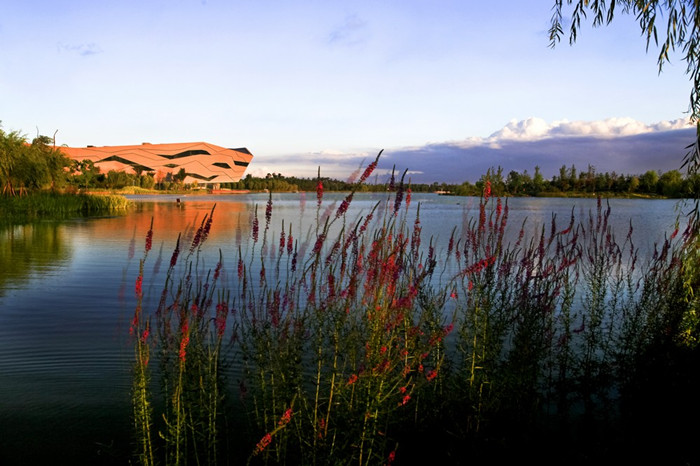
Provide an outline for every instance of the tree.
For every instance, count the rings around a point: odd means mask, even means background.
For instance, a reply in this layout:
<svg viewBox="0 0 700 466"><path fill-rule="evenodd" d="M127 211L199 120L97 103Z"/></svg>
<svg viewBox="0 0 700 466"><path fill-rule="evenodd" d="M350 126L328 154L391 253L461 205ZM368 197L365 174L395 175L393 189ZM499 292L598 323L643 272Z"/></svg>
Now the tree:
<svg viewBox="0 0 700 466"><path fill-rule="evenodd" d="M519 194L523 191L525 182L524 175L523 175L516 171L512 170L508 175L506 181L506 185L507 189L510 194Z"/></svg>
<svg viewBox="0 0 700 466"><path fill-rule="evenodd" d="M154 174L155 173L151 172L143 175L139 177L139 183L140 187L147 189L153 189L154 186L156 182L155 181Z"/></svg>
<svg viewBox="0 0 700 466"><path fill-rule="evenodd" d="M583 190L590 193L595 192L595 179L596 175L595 171L595 167L589 164L586 172L582 172L579 176L581 183L583 186Z"/></svg>
<svg viewBox="0 0 700 466"><path fill-rule="evenodd" d="M569 173L569 183L571 187L572 190L577 191L580 189L580 184L578 178L577 170L575 166L575 165L572 164Z"/></svg>
<svg viewBox="0 0 700 466"><path fill-rule="evenodd" d="M94 164L92 160L86 159L81 161L73 160L71 164L71 172L74 173L73 178L78 185L88 189L91 183L96 180L100 172L100 168Z"/></svg>
<svg viewBox="0 0 700 466"><path fill-rule="evenodd" d="M657 185L659 180L659 176L657 172L652 170L650 170L643 174L640 180L641 189L647 193L655 193L657 189Z"/></svg>
<svg viewBox="0 0 700 466"><path fill-rule="evenodd" d="M49 183L52 189L63 186L67 180L66 173L66 168L70 167L71 161L65 154L58 150L53 145L53 139L47 136L38 136L31 142L31 148L35 153L36 159L39 165L45 168L44 173L46 177L45 182Z"/></svg>
<svg viewBox="0 0 700 466"><path fill-rule="evenodd" d="M49 186L53 188L65 181L65 169L69 164L69 160L59 151L49 145L52 140L45 136L38 136L29 145L25 136L16 131L6 133L0 128L0 182L3 194L14 195L27 189L41 189Z"/></svg>
<svg viewBox="0 0 700 466"><path fill-rule="evenodd" d="M662 174L659 179L658 186L659 192L665 196L670 197L680 197L683 187L683 178L681 173L677 170L672 170Z"/></svg>
<svg viewBox="0 0 700 466"><path fill-rule="evenodd" d="M161 170L157 170L155 176L155 183L157 184L158 188L163 189L163 183L165 182L167 174Z"/></svg>
<svg viewBox="0 0 700 466"><path fill-rule="evenodd" d="M569 173L565 165L561 165L563 166L560 169L560 173L558 181L558 186L561 191L565 192L569 190L570 189L569 178L568 173Z"/></svg>
<svg viewBox="0 0 700 466"><path fill-rule="evenodd" d="M176 175L173 176L173 179L175 182L180 184L183 183L187 175L185 170L184 168L180 168Z"/></svg>
<svg viewBox="0 0 700 466"><path fill-rule="evenodd" d="M536 195L543 191L545 187L545 181L540 171L540 167L535 165L535 170L532 182L532 194Z"/></svg>
<svg viewBox="0 0 700 466"><path fill-rule="evenodd" d="M699 2L686 0L602 0L555 0L549 33L550 44L553 48L559 42L564 34L563 17L565 6L573 6L568 33L570 45L576 41L581 25L581 21L591 15L593 26L609 25L618 11L624 14L634 14L639 24L642 34L646 39L647 51L652 43L659 48L657 62L660 73L670 60L669 53L679 50L683 55L683 59L686 63L686 74L690 75L693 86L690 93L689 110L691 121L696 124L696 137L694 142L687 147L689 150L683 160L682 167L687 167L688 174L700 173L700 13L698 9Z"/></svg>
<svg viewBox="0 0 700 466"><path fill-rule="evenodd" d="M0 128L0 182L2 185L2 190L3 194L12 195L16 193L15 189L21 187L22 181L18 176L22 160L22 152L25 142L25 138L19 132L15 131L6 133Z"/></svg>
<svg viewBox="0 0 700 466"><path fill-rule="evenodd" d="M122 170L111 170L107 172L106 180L106 184L109 189L121 189L131 183L129 175Z"/></svg>
<svg viewBox="0 0 700 466"><path fill-rule="evenodd" d="M640 186L640 182L639 177L635 176L631 176L629 180L628 188L628 192L632 193L637 192Z"/></svg>

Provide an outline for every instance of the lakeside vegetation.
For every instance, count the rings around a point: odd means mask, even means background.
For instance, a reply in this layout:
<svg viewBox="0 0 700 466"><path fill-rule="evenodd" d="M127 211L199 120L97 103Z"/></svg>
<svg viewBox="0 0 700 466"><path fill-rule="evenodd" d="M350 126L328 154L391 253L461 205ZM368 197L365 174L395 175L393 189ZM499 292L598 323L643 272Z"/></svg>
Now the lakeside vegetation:
<svg viewBox="0 0 700 466"><path fill-rule="evenodd" d="M109 196L93 195L78 193L65 193L46 191L41 191L13 197L5 196L0 196L0 214L5 222L10 221L24 221L35 218L49 217L54 218L58 217L62 218L77 215L93 215L103 213L126 211L131 203L126 198L113 195Z"/></svg>
<svg viewBox="0 0 700 466"><path fill-rule="evenodd" d="M28 142L25 137L18 132L5 133L0 127L0 183L2 190L0 197L0 217L3 223L24 222L37 218L62 218L75 215L93 215L103 213L124 212L130 204L126 198L116 195L96 196L81 192L75 187L76 175L72 170L77 165L52 145L52 140L46 136L39 136Z"/></svg>
<svg viewBox="0 0 700 466"><path fill-rule="evenodd" d="M359 181L340 204L325 202L325 181L316 179L315 225L290 225L276 220L272 195L261 209L254 208L250 235L208 261L205 241L216 224L216 205L191 233L177 237L161 292L147 301L142 284L148 280L149 252L158 231L148 230L134 288L136 302L129 332L134 350L132 395L135 459L139 464L500 464L533 461L539 464L616 464L640 461L662 464L693 464L698 458L694 431L685 421L700 414L694 401L700 385L696 370L700 355L697 286L698 247L692 222L666 234L654 254L642 259L628 232L613 232L608 219L614 214L602 199L585 218L552 219L550 225L509 225L507 200L494 196L489 180L484 185L477 213L440 242L423 236L419 205L412 201L408 185L399 181L385 200L354 218L347 210L363 183ZM365 181L375 165L368 166L360 181Z"/></svg>

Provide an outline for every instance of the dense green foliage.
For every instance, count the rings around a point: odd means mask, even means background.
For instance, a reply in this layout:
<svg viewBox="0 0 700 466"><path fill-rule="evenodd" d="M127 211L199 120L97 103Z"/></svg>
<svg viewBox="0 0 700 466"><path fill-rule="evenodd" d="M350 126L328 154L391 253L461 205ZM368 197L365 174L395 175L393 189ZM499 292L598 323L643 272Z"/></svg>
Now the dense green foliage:
<svg viewBox="0 0 700 466"><path fill-rule="evenodd" d="M604 193L608 196L657 196L673 198L688 198L696 196L700 187L700 175L683 176L677 169L662 173L650 170L643 174L631 175L619 174L612 172L596 173L595 169L589 165L587 170L579 172L573 164L571 167L562 166L558 174L548 180L543 177L537 166L532 176L527 172L510 171L504 178L502 169L490 170L473 186L467 183L461 185L453 191L458 194L478 195L486 181L490 182L494 193L498 195L519 196L561 195L570 196L585 195L592 196Z"/></svg>
<svg viewBox="0 0 700 466"><path fill-rule="evenodd" d="M67 181L65 168L70 165L70 160L52 145L52 140L45 136L37 136L31 143L27 142L26 137L15 131L7 133L0 128L0 185L2 185L2 193L8 195L21 194L28 191L44 188L58 188L64 186Z"/></svg>

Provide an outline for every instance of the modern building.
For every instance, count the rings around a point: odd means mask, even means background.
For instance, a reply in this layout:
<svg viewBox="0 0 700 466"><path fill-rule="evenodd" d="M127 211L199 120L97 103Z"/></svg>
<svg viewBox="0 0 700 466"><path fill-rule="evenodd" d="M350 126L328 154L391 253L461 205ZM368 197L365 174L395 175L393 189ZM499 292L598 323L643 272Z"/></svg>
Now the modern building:
<svg viewBox="0 0 700 466"><path fill-rule="evenodd" d="M144 143L140 145L120 146L88 146L84 148L60 147L60 150L73 160L80 161L91 160L104 174L113 169L132 173L152 173L158 182L171 179L183 169L185 173L184 183L197 183L215 187L220 184L239 181L254 156L245 148L230 149L203 142L193 142L191 143L178 143L158 144Z"/></svg>

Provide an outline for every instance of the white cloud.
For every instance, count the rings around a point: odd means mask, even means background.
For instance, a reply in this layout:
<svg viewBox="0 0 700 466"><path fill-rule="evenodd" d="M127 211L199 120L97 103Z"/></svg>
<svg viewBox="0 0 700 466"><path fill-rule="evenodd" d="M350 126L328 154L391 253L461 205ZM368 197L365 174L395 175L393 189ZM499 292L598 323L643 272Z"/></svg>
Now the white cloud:
<svg viewBox="0 0 700 466"><path fill-rule="evenodd" d="M487 138L482 140L482 144L492 146L507 141L536 141L550 138L567 137L580 137L609 138L635 135L654 132L688 128L691 124L687 118L648 124L627 117L617 118L611 118L595 121L574 121L562 120L549 123L540 118L532 117L521 121L511 120L506 126L492 134ZM475 146L473 138L466 141L466 146Z"/></svg>
<svg viewBox="0 0 700 466"><path fill-rule="evenodd" d="M546 121L540 118L532 117L525 120L518 121L513 119L503 128L491 135L488 139L497 141L502 140L535 140L544 138L552 128L552 125L547 124Z"/></svg>

